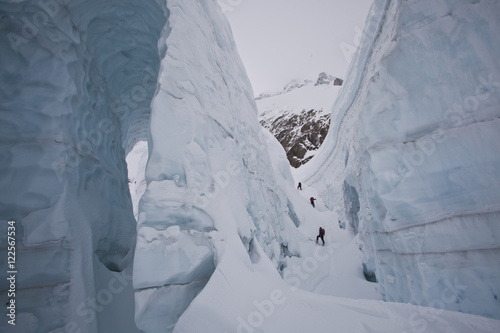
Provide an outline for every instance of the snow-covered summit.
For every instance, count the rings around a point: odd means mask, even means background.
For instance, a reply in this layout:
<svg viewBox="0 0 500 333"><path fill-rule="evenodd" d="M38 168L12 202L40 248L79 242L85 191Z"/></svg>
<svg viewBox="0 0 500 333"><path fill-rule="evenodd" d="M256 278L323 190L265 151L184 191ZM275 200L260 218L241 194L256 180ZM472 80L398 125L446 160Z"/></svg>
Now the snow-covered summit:
<svg viewBox="0 0 500 333"><path fill-rule="evenodd" d="M287 84L284 87L281 91L271 92L265 92L258 95L255 99L256 101L275 96L288 93L296 89L309 86L313 84L316 86L321 85L327 85L334 84L338 86L342 85L343 80L339 78L333 76L325 72L321 72L318 77L315 83L313 80L305 79L301 80L297 79L292 80Z"/></svg>
<svg viewBox="0 0 500 333"><path fill-rule="evenodd" d="M342 79L335 77L325 72L321 72L323 73L320 73L317 80L315 84L315 86L322 85L328 85L332 83L335 85L340 86L342 85L343 81Z"/></svg>

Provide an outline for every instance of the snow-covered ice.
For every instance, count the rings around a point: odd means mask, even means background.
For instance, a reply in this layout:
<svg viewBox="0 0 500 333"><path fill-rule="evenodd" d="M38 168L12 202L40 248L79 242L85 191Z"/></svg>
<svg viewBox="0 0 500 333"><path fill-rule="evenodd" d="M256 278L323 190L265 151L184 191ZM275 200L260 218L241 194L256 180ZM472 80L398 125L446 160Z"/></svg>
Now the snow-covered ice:
<svg viewBox="0 0 500 333"><path fill-rule="evenodd" d="M214 1L168 1L169 19L168 24L170 29L165 39L166 55L162 61L157 92L152 102L148 160L145 172L147 188L139 203L137 245L135 254L134 277L137 304L136 321L139 328L147 332L170 331L191 300L202 290L227 252L237 251L246 256L259 243L277 268L287 255L299 255L298 232L292 219L295 213L282 188L282 177L294 182L285 159L273 167L266 145L267 138L259 125L251 88L233 42L229 25Z"/></svg>
<svg viewBox="0 0 500 333"><path fill-rule="evenodd" d="M312 163L292 174L279 142L259 126L251 87L231 36L230 28L215 0L69 1L5 1L0 3L0 63L0 87L1 221L15 220L17 246L16 327L8 325L4 308L0 329L9 332L305 332L313 330L352 332L500 332L500 321L485 316L498 318L498 257L499 153L496 141L498 130L498 61L499 4L494 1L375 1L367 25L367 33L332 113L335 123L323 147ZM7 252L2 250L1 290L6 292ZM313 242L319 226L326 228L326 246ZM316 209L309 204L309 196L318 197ZM8 238L2 232L0 242L5 250ZM365 280L373 272L379 283ZM296 181L303 182L303 191L296 190Z"/></svg>
<svg viewBox="0 0 500 333"><path fill-rule="evenodd" d="M360 48L351 65L348 76L333 108L331 130L315 159L301 170L300 178L317 188L327 206L338 211L354 231L358 229L363 243L366 271L376 274L384 300L438 307L500 318L499 212L500 204L500 180L497 171L500 165L499 134L500 68L497 59L500 49L498 38L500 7L498 1L407 1L374 1Z"/></svg>

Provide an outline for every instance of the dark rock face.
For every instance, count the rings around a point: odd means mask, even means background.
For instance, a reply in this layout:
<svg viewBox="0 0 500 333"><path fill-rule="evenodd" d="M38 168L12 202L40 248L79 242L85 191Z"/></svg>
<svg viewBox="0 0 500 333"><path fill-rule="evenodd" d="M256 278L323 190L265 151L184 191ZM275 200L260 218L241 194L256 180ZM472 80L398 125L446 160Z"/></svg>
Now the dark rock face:
<svg viewBox="0 0 500 333"><path fill-rule="evenodd" d="M297 168L311 159L313 155L307 153L318 149L323 142L328 131L330 120L330 114L317 115L324 110L316 110L312 109L308 111L304 110L299 114L294 114L287 110L283 111L281 116L268 123L261 121L261 125L269 130L279 141L285 150L291 166Z"/></svg>
<svg viewBox="0 0 500 333"><path fill-rule="evenodd" d="M329 84L336 78L331 75L327 74L326 72L323 72L319 74L317 81L315 84L315 86Z"/></svg>
<svg viewBox="0 0 500 333"><path fill-rule="evenodd" d="M289 83L279 92L263 93L255 98L259 105L264 105L259 116L261 125L270 131L278 140L285 150L291 166L297 168L306 163L314 156L315 152L321 145L328 131L330 122L330 112L328 103L317 105L317 93L303 94L304 90L309 91L323 91L327 94L332 93L324 86L341 86L343 80L322 71L315 82L310 80L294 80ZM293 106L301 99L306 102L299 107ZM307 108L309 99L314 108ZM274 102L262 102L269 98ZM318 85L320 90L315 90Z"/></svg>
<svg viewBox="0 0 500 333"><path fill-rule="evenodd" d="M323 72L319 74L317 81L315 84L315 86L324 85L328 85L333 83L333 85L337 86L341 86L343 82L343 80L339 78L335 77L324 72Z"/></svg>

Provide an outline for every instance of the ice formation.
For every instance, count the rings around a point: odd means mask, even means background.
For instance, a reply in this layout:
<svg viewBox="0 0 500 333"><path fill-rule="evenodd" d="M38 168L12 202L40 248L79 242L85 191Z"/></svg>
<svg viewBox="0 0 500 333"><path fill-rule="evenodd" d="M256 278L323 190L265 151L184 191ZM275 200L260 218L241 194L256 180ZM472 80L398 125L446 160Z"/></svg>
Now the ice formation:
<svg viewBox="0 0 500 333"><path fill-rule="evenodd" d="M165 50L157 47L168 13L164 1L139 1L131 0L109 1L64 1L39 0L35 1L1 1L0 6L0 104L1 193L0 206L2 225L13 219L17 226L17 325L13 328L1 319L0 328L4 332L14 328L21 332L84 332L109 331L134 328L131 271L115 273L128 267L133 256L136 239L136 226L127 184L126 152L139 140L147 138L151 97L155 91L160 60ZM1 288L5 289L6 254L2 256ZM2 231L1 246L6 249L6 233ZM106 323L114 323L113 330L107 329ZM117 305L121 311L111 311Z"/></svg>
<svg viewBox="0 0 500 333"><path fill-rule="evenodd" d="M500 318L500 223L500 179L497 174L500 167L500 147L498 141L500 130L500 66L498 60L500 45L497 37L500 30L500 6L498 1L392 1L376 0L371 9L362 42L332 113L331 129L319 153L303 171L304 181L320 188L321 196L328 206L337 209L364 241L365 267L367 274L376 273L385 300L411 303Z"/></svg>
<svg viewBox="0 0 500 333"><path fill-rule="evenodd" d="M136 321L140 329L146 332L157 332L172 329L180 316L209 280L226 251L249 252L250 256L256 246L260 246L275 265L279 266L285 254L298 254L299 248L294 239L295 225L292 219L295 213L281 187L284 179L293 182L289 168L273 169L266 147L266 139L257 120L257 113L251 87L233 41L229 25L215 1L172 1L167 2L169 18L164 44L166 54L161 64L157 94L153 97L149 144L149 158L146 169L147 187L139 205L138 228L138 240L135 254L134 279L137 306Z"/></svg>
<svg viewBox="0 0 500 333"><path fill-rule="evenodd" d="M2 114L2 172L2 188L13 190L2 193L2 221L17 220L19 267L30 267L29 272L18 276L19 316L32 318L25 332L61 329L91 332L102 328L100 317L108 314L99 302L109 304L110 291L99 286L112 277L101 265L112 271L121 271L129 264L136 240L136 227L127 185L125 155L139 141L149 138L150 153L147 170L147 189L140 206L134 284L138 291L137 324L148 332L148 325L173 324L211 275L228 242L238 241L243 251L249 251L259 241L277 266L285 253L299 251L286 236L292 226L293 208L279 189L263 140L249 83L234 46L229 27L215 1L38 1L2 2L1 35ZM143 309L155 304L168 302L171 310L160 308L143 316ZM143 320L159 314L161 321ZM155 295L170 295L165 299L155 300ZM286 177L292 178L288 169L283 169Z"/></svg>
<svg viewBox="0 0 500 333"><path fill-rule="evenodd" d="M480 332L498 332L499 321L460 313L376 301L377 294L354 265L348 269L358 280L351 282L371 291L371 301L338 299L294 289L277 272L291 272L294 263L317 264L328 259L299 230L316 228L307 215L335 224L336 213L319 211L343 202L342 214L364 242L366 272L375 272L386 299L440 307L498 318L498 183L499 151L495 141L498 131L498 65L495 57L500 49L494 33L498 31L499 4L486 1L375 1L364 40L333 116L334 123L321 152L305 170L304 187L317 186L322 192L314 211L297 191L284 153L274 138L260 128L251 88L233 42L230 28L215 0L37 0L0 2L0 123L1 181L0 220L16 220L17 259L16 328L0 320L1 331L38 332L213 332L253 330L303 332L317 322L324 331L337 324L340 330L361 332L386 331L394 317L400 331L428 327L437 331L469 329ZM149 159L143 176L136 172L133 205L128 187L125 154L135 149L144 166L146 139ZM6 254L3 250L0 290L6 291ZM349 238L348 230L331 230L326 237ZM316 275L309 284L334 279L325 265L325 278ZM343 251L358 255L357 243L350 243ZM7 233L1 233L0 245L6 249ZM417 50L426 50L427 61Z"/></svg>

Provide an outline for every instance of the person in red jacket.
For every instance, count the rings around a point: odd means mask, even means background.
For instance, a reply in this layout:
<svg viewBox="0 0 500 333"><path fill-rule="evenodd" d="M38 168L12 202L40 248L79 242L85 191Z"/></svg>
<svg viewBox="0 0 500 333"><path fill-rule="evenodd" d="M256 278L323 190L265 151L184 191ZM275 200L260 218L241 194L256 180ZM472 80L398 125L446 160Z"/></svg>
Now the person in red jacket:
<svg viewBox="0 0 500 333"><path fill-rule="evenodd" d="M310 200L310 202L313 207L314 209L315 207L315 203L313 202L317 199L313 197L311 197Z"/></svg>

